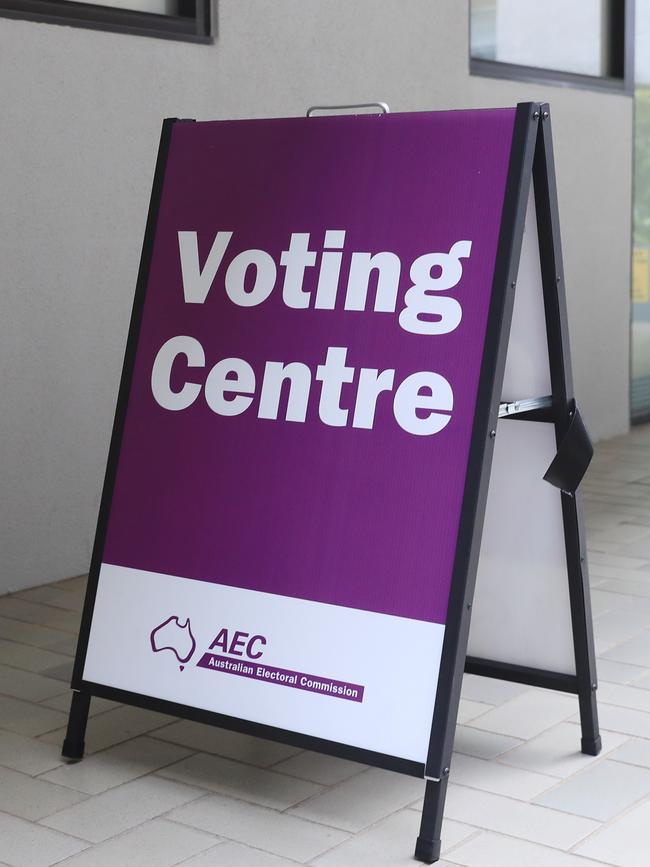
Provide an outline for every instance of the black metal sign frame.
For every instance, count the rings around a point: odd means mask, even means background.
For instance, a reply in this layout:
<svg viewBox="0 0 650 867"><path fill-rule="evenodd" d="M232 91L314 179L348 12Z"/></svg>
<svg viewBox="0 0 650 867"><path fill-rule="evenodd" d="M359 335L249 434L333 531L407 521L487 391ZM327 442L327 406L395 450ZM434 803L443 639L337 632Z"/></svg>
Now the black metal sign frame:
<svg viewBox="0 0 650 867"><path fill-rule="evenodd" d="M571 408L575 406L572 386L554 171L548 106L526 102L517 106L485 343L453 571L450 598L428 754L425 764L294 732L84 680L83 675L140 328L173 124L192 121L164 120L118 398L71 687L74 691L62 755L71 760L82 759L91 696L102 697L141 707L423 778L427 781L421 828L416 847L416 858L429 864L439 859L443 808L450 766L463 671L576 693L580 701L583 751L595 755L600 748L595 697L595 660L579 496L563 493L562 499L577 676L573 677L494 661L466 658L472 604L516 284L530 184L534 182L553 395L553 406L540 420L553 421L559 444L571 420Z"/></svg>

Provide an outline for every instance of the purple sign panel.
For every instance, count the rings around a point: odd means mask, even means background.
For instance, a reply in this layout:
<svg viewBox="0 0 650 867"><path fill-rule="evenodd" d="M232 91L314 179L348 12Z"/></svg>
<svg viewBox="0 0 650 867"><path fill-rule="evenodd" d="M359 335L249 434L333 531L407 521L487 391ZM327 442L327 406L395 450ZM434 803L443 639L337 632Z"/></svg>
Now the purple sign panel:
<svg viewBox="0 0 650 867"><path fill-rule="evenodd" d="M141 325L103 557L105 564L437 624L445 623L514 122L514 109L373 116L173 124Z"/></svg>
<svg viewBox="0 0 650 867"><path fill-rule="evenodd" d="M490 304L515 119L515 110L169 124L150 219L146 285L135 306L139 330L127 364L128 392L110 499L82 680L219 714L218 720L245 720L274 729L281 740L291 731L326 742L388 758L398 767L423 768L427 759Z"/></svg>

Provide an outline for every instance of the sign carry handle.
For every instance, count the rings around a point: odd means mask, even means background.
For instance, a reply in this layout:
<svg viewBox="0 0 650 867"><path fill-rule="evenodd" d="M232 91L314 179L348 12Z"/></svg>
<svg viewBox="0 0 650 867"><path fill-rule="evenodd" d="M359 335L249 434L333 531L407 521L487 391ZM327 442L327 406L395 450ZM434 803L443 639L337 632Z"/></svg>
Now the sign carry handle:
<svg viewBox="0 0 650 867"><path fill-rule="evenodd" d="M365 103L330 105L318 105L310 106L306 112L306 117L312 117L321 112L326 113L334 113L342 111L348 111L356 109L362 109L373 108L377 109L379 114L390 114L390 108L386 102L369 102ZM363 112L369 114L372 112Z"/></svg>

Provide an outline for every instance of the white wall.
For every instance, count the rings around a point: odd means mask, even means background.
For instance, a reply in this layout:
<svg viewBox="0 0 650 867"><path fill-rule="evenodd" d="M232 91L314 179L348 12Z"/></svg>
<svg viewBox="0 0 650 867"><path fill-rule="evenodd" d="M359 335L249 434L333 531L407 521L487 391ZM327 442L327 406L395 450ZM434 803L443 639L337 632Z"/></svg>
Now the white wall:
<svg viewBox="0 0 650 867"><path fill-rule="evenodd" d="M2 84L2 119L0 123L0 260L2 271L0 314L0 593L87 571L162 117L226 118L302 114L308 105L383 99L396 111L511 104L518 100L548 99L553 107L575 371L579 397L594 435L603 438L626 430L628 415L628 285L632 104L626 97L473 78L468 75L467 8L457 0L235 0L220 0L216 44L204 46L0 18L0 80Z"/></svg>

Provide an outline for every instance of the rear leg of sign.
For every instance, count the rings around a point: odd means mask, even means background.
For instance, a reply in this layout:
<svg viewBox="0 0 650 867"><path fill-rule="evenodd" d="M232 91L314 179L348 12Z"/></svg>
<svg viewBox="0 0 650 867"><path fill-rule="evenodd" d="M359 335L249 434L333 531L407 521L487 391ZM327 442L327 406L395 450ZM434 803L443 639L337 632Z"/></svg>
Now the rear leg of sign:
<svg viewBox="0 0 650 867"><path fill-rule="evenodd" d="M419 835L416 842L415 858L427 864L431 864L439 860L441 851L441 831L448 776L444 776L440 781L428 780L426 784L425 795Z"/></svg>
<svg viewBox="0 0 650 867"><path fill-rule="evenodd" d="M581 725L581 749L584 754L596 756L600 753L602 745L599 729L596 694L597 687L594 642L586 557L580 540L584 539L581 524L581 504L578 492L573 494L563 493L563 515L566 533L566 545L569 576L569 588L576 663L577 684Z"/></svg>
<svg viewBox="0 0 650 867"><path fill-rule="evenodd" d="M558 447L565 436L577 411L573 389L558 206L549 105L541 105L542 121L539 127L533 171L541 267L553 397L553 409ZM601 749L596 700L597 681L590 596L580 494L574 490L562 490L562 505L577 684L582 732L581 747L584 754L597 755Z"/></svg>
<svg viewBox="0 0 650 867"><path fill-rule="evenodd" d="M72 761L77 761L83 759L85 744L85 734L88 718L91 694L85 692L75 691L73 694L66 735L62 750L62 756Z"/></svg>

